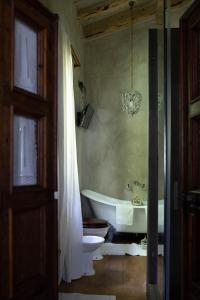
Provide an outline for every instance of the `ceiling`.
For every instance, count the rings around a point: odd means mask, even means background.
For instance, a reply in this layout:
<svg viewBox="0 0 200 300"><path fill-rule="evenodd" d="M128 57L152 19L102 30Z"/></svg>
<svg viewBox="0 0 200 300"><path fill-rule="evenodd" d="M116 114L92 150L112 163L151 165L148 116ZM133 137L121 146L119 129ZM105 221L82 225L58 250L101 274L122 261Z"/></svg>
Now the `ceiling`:
<svg viewBox="0 0 200 300"><path fill-rule="evenodd" d="M83 29L84 37L88 39L100 38L101 37L126 28L130 26L131 22L131 15L130 8L129 4L130 0L74 0L74 3L77 9L77 15L82 25ZM154 27L159 27L163 26L163 0L134 0L133 15L133 23L136 24L147 21L152 20L156 26ZM171 0L171 5L172 9L176 8L191 2L191 0Z"/></svg>

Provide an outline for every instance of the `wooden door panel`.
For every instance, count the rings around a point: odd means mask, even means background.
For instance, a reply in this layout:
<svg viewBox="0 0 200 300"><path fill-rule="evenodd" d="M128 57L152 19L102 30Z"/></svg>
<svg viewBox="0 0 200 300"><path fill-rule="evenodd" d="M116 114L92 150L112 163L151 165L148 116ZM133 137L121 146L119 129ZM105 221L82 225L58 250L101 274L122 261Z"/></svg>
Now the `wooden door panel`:
<svg viewBox="0 0 200 300"><path fill-rule="evenodd" d="M200 260L199 255L200 251L200 247L199 234L198 234L200 226L200 213L199 209L194 203L192 208L189 208L188 215L188 255L189 259L188 263L189 277L190 286L189 290L190 292L189 297L193 297L195 299L199 299L200 293L200 268L199 270Z"/></svg>
<svg viewBox="0 0 200 300"><path fill-rule="evenodd" d="M192 19L191 17L188 21L188 36L189 64L189 79L190 83L189 92L190 102L194 102L200 98L200 77L199 73L200 69L200 47L199 49L200 43L200 26L199 13L199 9L197 9L193 14Z"/></svg>
<svg viewBox="0 0 200 300"><path fill-rule="evenodd" d="M189 139L188 156L189 156L188 161L188 176L188 186L189 190L194 190L199 189L200 185L200 157L199 153L200 145L200 119L198 118L190 118L189 132L188 137L189 135Z"/></svg>
<svg viewBox="0 0 200 300"><path fill-rule="evenodd" d="M1 44L0 51L0 138L0 299L25 300L56 300L58 296L57 283L57 264L58 256L57 233L57 203L54 197L57 180L56 163L57 159L56 150L57 76L57 42L58 16L51 13L38 0L0 0L0 40ZM14 27L16 17L37 31L37 53L38 57L37 64L38 88L36 94L15 86L14 76L15 68L14 60L15 46ZM14 141L18 142L16 132L13 128L15 115L36 120L31 130L35 137L30 146L37 153L33 168L38 170L27 175L17 172L18 177L25 176L34 178L31 185L21 185L21 180L14 182L14 163L19 155L14 155ZM23 131L19 126L18 130ZM29 170L24 166L24 170Z"/></svg>
<svg viewBox="0 0 200 300"><path fill-rule="evenodd" d="M57 201L51 201L46 207L46 228L49 228L46 232L46 252L47 262L46 268L48 276L48 288L49 286L48 295L48 300L56 300L58 297L58 227L57 216L58 214L57 209L58 209L57 205Z"/></svg>
<svg viewBox="0 0 200 300"><path fill-rule="evenodd" d="M11 261L13 262L13 268L12 289L13 299L25 299L29 298L37 299L41 297L42 300L47 299L56 299L57 295L57 259L58 255L57 246L57 205L56 201L51 203L34 209L22 211L14 211L12 215L12 221L10 222L12 225L12 234L13 238L12 243Z"/></svg>
<svg viewBox="0 0 200 300"><path fill-rule="evenodd" d="M11 215L8 210L5 210L0 212L0 270L2 270L0 273L0 299L8 299L11 295L12 297L12 269L10 257L11 255L11 246L12 248L11 239L11 231L10 229L12 224L11 223Z"/></svg>
<svg viewBox="0 0 200 300"><path fill-rule="evenodd" d="M200 139L200 54L200 2L196 0L189 9L183 16L181 20L181 101L181 125L180 123L181 133L180 135L182 148L181 159L181 190L183 197L183 208L182 212L183 220L183 227L184 262L183 267L184 275L184 300L196 299L200 299L200 257L199 259L200 247L199 231L200 225Z"/></svg>
<svg viewBox="0 0 200 300"><path fill-rule="evenodd" d="M25 211L13 213L13 238L14 236L13 244L14 254L13 252L14 274L14 288L15 288L22 283L26 284L26 281L32 278L41 277L45 277L46 271L46 253L45 249L46 229L45 223L46 223L45 207L34 209L30 211Z"/></svg>
<svg viewBox="0 0 200 300"><path fill-rule="evenodd" d="M52 14L47 10L37 1L22 0L14 1L9 1L3 0L2 18L2 22L4 25L2 28L1 36L3 48L2 55L6 56L7 59L1 58L2 63L1 66L2 72L4 77L2 83L2 95L1 100L3 105L8 107L9 114L16 113L35 117L41 120L46 117L46 132L41 139L46 138L46 145L43 146L48 149L46 160L43 158L43 162L47 161L47 187L55 190L57 181L56 180L56 129L57 107L55 99L57 98L57 27L58 19L56 15ZM38 85L43 87L44 93L36 95L15 87L14 84L14 73L13 69L14 63L14 32L13 25L14 17L20 13L30 26L38 26L38 39L39 43L38 56L43 58L38 61L38 70L44 70L38 73ZM6 159L7 164L11 164L11 155ZM6 112L9 120L8 121L9 123L12 119ZM7 131L5 134L4 143L7 138ZM11 168L9 165L4 168L7 170ZM7 180L11 178L10 176L6 176ZM8 128L13 125L8 123Z"/></svg>
<svg viewBox="0 0 200 300"><path fill-rule="evenodd" d="M30 187L24 187L19 190L16 187L15 192L10 198L8 197L10 199L9 201L14 209L29 209L34 208L47 204L50 197L51 198L52 197L48 191L46 191L39 187L32 187L32 191ZM34 196L33 194L34 192Z"/></svg>
<svg viewBox="0 0 200 300"><path fill-rule="evenodd" d="M0 168L1 166L0 173L0 178L1 186L0 188L2 192L0 201L2 202L1 208L9 207L7 201L5 201L7 193L8 194L9 194L12 188L11 181L12 183L11 175L12 177L12 172L10 162L10 158L12 154L12 148L10 142L12 138L12 107L10 107L6 105L2 105L2 108L0 112L1 120L2 124L4 124L4 126L0 126L1 140L1 148L0 152L1 158ZM3 101L0 102L3 104ZM1 100L4 99L3 97Z"/></svg>

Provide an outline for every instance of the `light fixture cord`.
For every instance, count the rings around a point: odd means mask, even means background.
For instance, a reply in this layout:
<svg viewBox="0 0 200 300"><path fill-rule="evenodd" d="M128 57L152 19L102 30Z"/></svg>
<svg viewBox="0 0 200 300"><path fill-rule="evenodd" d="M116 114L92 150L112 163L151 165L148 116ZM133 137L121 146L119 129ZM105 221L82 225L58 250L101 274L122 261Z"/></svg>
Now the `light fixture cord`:
<svg viewBox="0 0 200 300"><path fill-rule="evenodd" d="M130 9L131 26L131 91L133 88L133 11L134 1L130 1L129 3Z"/></svg>

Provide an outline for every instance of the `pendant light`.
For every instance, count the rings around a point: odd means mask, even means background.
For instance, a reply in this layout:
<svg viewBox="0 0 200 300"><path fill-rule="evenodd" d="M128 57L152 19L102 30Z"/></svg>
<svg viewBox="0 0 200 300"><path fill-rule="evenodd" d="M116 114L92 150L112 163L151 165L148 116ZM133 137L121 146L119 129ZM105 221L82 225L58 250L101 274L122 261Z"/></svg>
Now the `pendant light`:
<svg viewBox="0 0 200 300"><path fill-rule="evenodd" d="M130 64L131 68L131 89L126 91L123 93L122 94L122 110L126 112L132 116L137 113L139 112L141 105L142 100L142 96L141 93L135 90L134 91L133 84L133 13L134 1L130 1L129 3L130 11L131 27L130 31L131 51L131 60Z"/></svg>

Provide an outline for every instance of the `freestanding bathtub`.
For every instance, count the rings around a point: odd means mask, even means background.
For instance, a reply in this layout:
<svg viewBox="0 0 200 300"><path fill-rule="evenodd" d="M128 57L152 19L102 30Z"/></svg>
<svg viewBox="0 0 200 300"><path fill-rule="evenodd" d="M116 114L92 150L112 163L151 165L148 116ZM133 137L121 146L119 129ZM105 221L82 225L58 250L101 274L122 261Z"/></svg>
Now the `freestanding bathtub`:
<svg viewBox="0 0 200 300"><path fill-rule="evenodd" d="M147 202L144 202L144 205L136 206L132 205L131 201L117 199L93 191L91 190L85 189L81 191L81 194L89 200L92 209L96 217L107 221L115 228L117 232L145 233L147 232ZM125 225L116 223L116 208L118 204L128 205L133 208L133 218L132 225ZM158 210L158 228L159 232L163 232L164 216L164 201L159 199Z"/></svg>

